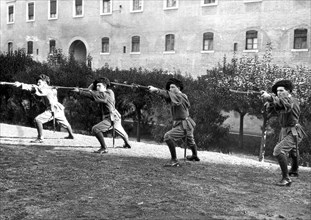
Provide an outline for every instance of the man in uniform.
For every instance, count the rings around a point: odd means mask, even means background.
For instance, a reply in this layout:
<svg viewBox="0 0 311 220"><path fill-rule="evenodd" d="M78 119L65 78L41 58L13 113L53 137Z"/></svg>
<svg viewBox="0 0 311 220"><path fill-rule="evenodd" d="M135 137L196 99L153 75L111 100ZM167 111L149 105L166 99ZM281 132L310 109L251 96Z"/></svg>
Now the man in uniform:
<svg viewBox="0 0 311 220"><path fill-rule="evenodd" d="M190 103L186 94L182 93L183 87L183 82L175 78L170 78L166 84L166 90L159 89L153 86L149 86L149 91L157 94L166 100L166 101L171 107L171 112L173 120L173 128L164 135L164 140L168 146L171 154L171 159L169 163L164 165L170 167L179 166L179 163L177 159L175 145L175 141L182 138L186 137L187 146L189 146L192 151L192 156L187 156L187 160L194 161L201 161L197 155L197 147L195 142L193 133L194 131L195 123L189 116L189 111Z"/></svg>
<svg viewBox="0 0 311 220"><path fill-rule="evenodd" d="M125 143L124 148L131 148L129 141L128 136L121 124L121 117L120 113L116 110L115 105L115 96L113 90L109 89L110 83L109 79L104 77L97 80L95 80L91 86L89 86L88 90L76 88L72 91L77 92L81 95L89 98L98 103L100 103L100 107L102 116L102 121L94 126L93 125L92 132L96 137L100 143L101 147L98 151L95 151L95 153L103 154L108 153L107 147L104 140L104 133L114 128L117 133L121 136Z"/></svg>
<svg viewBox="0 0 311 220"><path fill-rule="evenodd" d="M279 137L279 141L275 147L273 154L277 159L281 169L282 173L282 177L281 181L276 184L282 186L290 186L292 182L289 176L298 176L298 156L297 158L298 143L301 141L305 134L299 122L300 110L299 101L295 98L291 94L294 87L290 80L280 80L273 85L272 90L273 94L270 94L263 90L262 97L267 101L265 105L267 108L268 114L274 112L279 114L279 120L281 127L281 129ZM291 169L288 173L287 153L292 157L292 164Z"/></svg>
<svg viewBox="0 0 311 220"><path fill-rule="evenodd" d="M67 120L65 116L64 110L64 106L58 102L57 94L57 90L49 85L50 81L49 77L43 74L40 74L37 80L37 85L27 84L22 83L18 82L14 82L16 87L20 87L24 90L30 91L36 95L42 97L42 102L47 106L46 110L35 118L35 122L38 134L37 139L31 142L36 143L43 143L43 124L48 122L54 120L63 126L68 131L69 135L66 139L74 139L73 133L70 125Z"/></svg>

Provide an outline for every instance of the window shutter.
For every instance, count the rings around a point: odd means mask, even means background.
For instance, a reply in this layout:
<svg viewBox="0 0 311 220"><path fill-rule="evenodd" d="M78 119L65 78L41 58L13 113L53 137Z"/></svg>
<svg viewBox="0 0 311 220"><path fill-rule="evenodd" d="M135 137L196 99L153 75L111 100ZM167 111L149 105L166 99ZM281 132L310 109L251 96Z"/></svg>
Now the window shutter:
<svg viewBox="0 0 311 220"><path fill-rule="evenodd" d="M29 16L33 16L34 14L34 3L29 3L28 6L28 11L29 9L28 14Z"/></svg>
<svg viewBox="0 0 311 220"><path fill-rule="evenodd" d="M56 0L51 0L50 5L50 13L52 14L56 14Z"/></svg>
<svg viewBox="0 0 311 220"><path fill-rule="evenodd" d="M82 6L82 0L76 0L76 6Z"/></svg>
<svg viewBox="0 0 311 220"><path fill-rule="evenodd" d="M306 37L307 35L307 29L296 29L294 33L295 37Z"/></svg>
<svg viewBox="0 0 311 220"><path fill-rule="evenodd" d="M29 54L33 54L33 42L32 41L28 41L27 45L28 47L27 53Z"/></svg>
<svg viewBox="0 0 311 220"><path fill-rule="evenodd" d="M9 8L9 14L13 14L14 10L14 8L15 7L11 6Z"/></svg>

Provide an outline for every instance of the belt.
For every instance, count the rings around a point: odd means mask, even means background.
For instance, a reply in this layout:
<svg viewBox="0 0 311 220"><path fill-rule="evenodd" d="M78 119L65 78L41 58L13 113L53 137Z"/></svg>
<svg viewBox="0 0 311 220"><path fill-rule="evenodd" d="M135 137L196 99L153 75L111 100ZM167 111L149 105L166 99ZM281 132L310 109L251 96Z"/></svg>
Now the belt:
<svg viewBox="0 0 311 220"><path fill-rule="evenodd" d="M188 120L190 118L188 117L185 118L172 120L178 122L179 121Z"/></svg>

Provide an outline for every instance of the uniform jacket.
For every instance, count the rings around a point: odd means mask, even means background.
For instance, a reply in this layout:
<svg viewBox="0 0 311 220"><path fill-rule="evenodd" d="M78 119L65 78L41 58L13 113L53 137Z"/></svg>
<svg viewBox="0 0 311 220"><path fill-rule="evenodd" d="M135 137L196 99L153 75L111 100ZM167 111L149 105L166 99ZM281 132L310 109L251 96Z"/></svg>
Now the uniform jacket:
<svg viewBox="0 0 311 220"><path fill-rule="evenodd" d="M102 119L104 119L110 117L111 120L113 121L121 118L121 116L117 110L115 108L115 96L113 91L109 89L108 88L105 92L101 92L92 90L84 90L80 89L79 92L79 94L89 98L94 101L100 104L101 113L102 115Z"/></svg>
<svg viewBox="0 0 311 220"><path fill-rule="evenodd" d="M47 106L47 110L49 110L53 112L57 111L61 111L64 110L64 106L60 103L58 101L57 95L57 91L55 88L48 86L39 88L37 85L30 84L26 84L22 83L22 88L23 90L27 90L32 92L36 95L41 97L42 98L42 102Z"/></svg>
<svg viewBox="0 0 311 220"><path fill-rule="evenodd" d="M298 135L298 137L303 138L305 134L303 130L301 125L299 124L300 110L299 101L295 98L291 96L289 97L284 97L280 98L276 96L272 95L272 99L270 101L269 99L268 113L278 113L279 115L279 122L282 128L280 136L280 139L282 139L287 135L291 133L295 136Z"/></svg>
<svg viewBox="0 0 311 220"><path fill-rule="evenodd" d="M170 104L171 108L171 112L174 123L173 126L176 126L181 124L184 128L189 127L193 129L196 125L194 121L189 117L189 113L190 103L188 99L187 95L181 92L178 93L174 93L170 91L164 90L158 90L158 94L162 97Z"/></svg>

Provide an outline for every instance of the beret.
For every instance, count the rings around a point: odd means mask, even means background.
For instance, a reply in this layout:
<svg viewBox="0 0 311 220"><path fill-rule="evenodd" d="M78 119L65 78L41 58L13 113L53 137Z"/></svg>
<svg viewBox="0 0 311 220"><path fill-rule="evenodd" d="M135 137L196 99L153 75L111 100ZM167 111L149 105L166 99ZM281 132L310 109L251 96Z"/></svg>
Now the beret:
<svg viewBox="0 0 311 220"><path fill-rule="evenodd" d="M183 85L182 81L175 78L170 78L166 84L166 90L169 90L170 89L170 85L173 84L180 88L181 92L183 89Z"/></svg>
<svg viewBox="0 0 311 220"><path fill-rule="evenodd" d="M294 88L294 87L291 81L289 80L279 80L281 81L277 81L272 87L272 92L275 94L277 94L277 88L280 87L284 87L287 91L292 92L292 91Z"/></svg>

